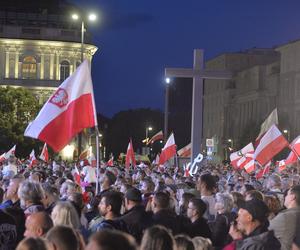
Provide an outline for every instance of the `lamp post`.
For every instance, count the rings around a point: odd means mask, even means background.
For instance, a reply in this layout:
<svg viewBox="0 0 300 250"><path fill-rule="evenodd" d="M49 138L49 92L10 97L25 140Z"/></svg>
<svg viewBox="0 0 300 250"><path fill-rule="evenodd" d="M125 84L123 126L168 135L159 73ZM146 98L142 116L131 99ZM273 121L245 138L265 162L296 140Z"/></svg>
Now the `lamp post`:
<svg viewBox="0 0 300 250"><path fill-rule="evenodd" d="M168 136L168 114L169 110L168 112L169 100L169 86L171 81L170 78L166 78L165 81L166 85L165 94L165 104L164 121L164 142L166 143Z"/></svg>
<svg viewBox="0 0 300 250"><path fill-rule="evenodd" d="M285 130L284 128L283 133L287 135L287 139L289 142L290 138L290 131L286 129Z"/></svg>
<svg viewBox="0 0 300 250"><path fill-rule="evenodd" d="M78 21L80 18L81 24L81 63L83 62L84 58L84 44L85 26L85 18L83 17L81 17L77 14L75 13L71 16L74 21ZM82 133L81 131L78 135L78 157L79 157L81 153L82 137ZM89 15L88 13L87 20L91 22L92 22L96 21L97 17L94 13L90 13Z"/></svg>
<svg viewBox="0 0 300 250"><path fill-rule="evenodd" d="M148 131L152 131L153 128L150 126L148 127L146 127L146 145L148 142Z"/></svg>

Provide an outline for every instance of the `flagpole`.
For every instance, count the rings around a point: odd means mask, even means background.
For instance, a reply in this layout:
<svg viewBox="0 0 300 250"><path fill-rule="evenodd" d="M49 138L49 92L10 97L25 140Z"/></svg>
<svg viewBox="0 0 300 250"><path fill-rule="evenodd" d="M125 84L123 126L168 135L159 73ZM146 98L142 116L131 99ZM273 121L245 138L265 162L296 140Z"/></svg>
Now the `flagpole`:
<svg viewBox="0 0 300 250"><path fill-rule="evenodd" d="M99 163L101 159L100 160L99 144L99 131L98 126L95 126L96 138L96 195L98 195L99 189Z"/></svg>

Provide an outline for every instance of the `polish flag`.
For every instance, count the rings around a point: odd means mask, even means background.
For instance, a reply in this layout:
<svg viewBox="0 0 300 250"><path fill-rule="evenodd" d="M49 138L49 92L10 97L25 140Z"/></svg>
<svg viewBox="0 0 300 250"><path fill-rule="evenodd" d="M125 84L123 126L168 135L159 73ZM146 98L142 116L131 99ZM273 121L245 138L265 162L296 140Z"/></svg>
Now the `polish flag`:
<svg viewBox="0 0 300 250"><path fill-rule="evenodd" d="M289 165L297 162L298 160L298 158L296 154L294 153L296 152L291 151L288 156L285 160L286 165Z"/></svg>
<svg viewBox="0 0 300 250"><path fill-rule="evenodd" d="M286 169L286 164L285 160L282 160L277 162L278 167L278 171L281 172Z"/></svg>
<svg viewBox="0 0 300 250"><path fill-rule="evenodd" d="M244 169L245 169L247 173L250 173L254 171L255 169L255 163L253 158L248 158L250 159L246 161L248 162L244 165Z"/></svg>
<svg viewBox="0 0 300 250"><path fill-rule="evenodd" d="M259 135L258 136L255 141L255 146L257 147L260 142L260 141L265 134L271 127L273 124L278 125L278 117L277 108L275 108L263 123L262 123Z"/></svg>
<svg viewBox="0 0 300 250"><path fill-rule="evenodd" d="M6 158L4 159L9 159L10 156L15 156L16 145L14 145L10 150L6 152L4 157Z"/></svg>
<svg viewBox="0 0 300 250"><path fill-rule="evenodd" d="M63 82L49 99L40 111L38 115L33 122L30 123L26 129L24 135L30 137L38 139L45 142L54 149L54 151L58 152L66 146L74 136L80 132L85 128L93 127L97 125L96 111L94 99L93 88L89 66L86 59L76 70L76 71Z"/></svg>
<svg viewBox="0 0 300 250"><path fill-rule="evenodd" d="M290 148L298 155L300 155L300 136L299 136L297 137L296 137L290 145Z"/></svg>
<svg viewBox="0 0 300 250"><path fill-rule="evenodd" d="M131 163L132 166L136 166L135 155L133 147L133 146L131 138L130 141L128 145L126 156L125 164L126 168L129 168Z"/></svg>
<svg viewBox="0 0 300 250"><path fill-rule="evenodd" d="M288 141L284 137L276 126L277 125L272 125L271 127L261 139L259 144L256 149L254 155L254 157L256 160L260 165L264 165L269 161L278 153L283 149L289 145Z"/></svg>
<svg viewBox="0 0 300 250"><path fill-rule="evenodd" d="M75 164L74 173L74 178L76 183L80 185L81 184L81 180L80 173L77 166Z"/></svg>
<svg viewBox="0 0 300 250"><path fill-rule="evenodd" d="M30 162L28 166L30 168L31 168L38 163L38 160L36 158L34 149L33 149L30 154L29 158L29 162Z"/></svg>
<svg viewBox="0 0 300 250"><path fill-rule="evenodd" d="M256 179L261 179L264 175L269 173L270 172L271 162L270 160L264 167L260 169L258 173L256 175Z"/></svg>
<svg viewBox="0 0 300 250"><path fill-rule="evenodd" d="M43 147L42 151L39 157L39 158L45 162L48 162L49 160L49 156L46 142Z"/></svg>
<svg viewBox="0 0 300 250"><path fill-rule="evenodd" d="M186 165L185 167L184 165L184 177L190 177L190 165Z"/></svg>
<svg viewBox="0 0 300 250"><path fill-rule="evenodd" d="M159 162L160 165L164 164L167 161L171 158L176 155L176 146L175 142L174 135L172 132L166 143L164 147L161 152Z"/></svg>
<svg viewBox="0 0 300 250"><path fill-rule="evenodd" d="M156 141L164 139L163 138L163 134L162 130L160 131L153 136L147 143L148 146L150 144L151 142L151 144L155 142Z"/></svg>
<svg viewBox="0 0 300 250"><path fill-rule="evenodd" d="M177 151L178 156L181 157L190 157L191 155L191 143L190 143L181 149Z"/></svg>
<svg viewBox="0 0 300 250"><path fill-rule="evenodd" d="M245 146L245 147L238 151L234 152L230 154L230 158L232 166L236 169L238 169L243 162L244 161L246 160L246 154L250 154L254 152L254 148L252 142ZM244 167L243 165L242 167ZM248 156L249 158L249 155Z"/></svg>
<svg viewBox="0 0 300 250"><path fill-rule="evenodd" d="M109 160L106 165L109 166L113 167L114 165L114 161L113 163L114 157L113 155Z"/></svg>

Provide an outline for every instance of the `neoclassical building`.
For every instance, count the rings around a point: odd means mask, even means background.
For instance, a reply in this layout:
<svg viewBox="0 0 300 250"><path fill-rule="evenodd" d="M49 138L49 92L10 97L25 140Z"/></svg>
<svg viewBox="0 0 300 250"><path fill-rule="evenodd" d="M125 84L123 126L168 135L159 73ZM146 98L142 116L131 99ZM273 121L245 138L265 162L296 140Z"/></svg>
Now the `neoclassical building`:
<svg viewBox="0 0 300 250"><path fill-rule="evenodd" d="M215 137L218 143L217 149L217 153L221 158L225 158L229 146L238 149L254 138L258 135L260 125L273 109L277 107L279 119L279 127L288 131L286 136L291 140L295 137L300 134L300 57L300 39L271 49L259 49L255 48L240 52L234 53L225 53L207 61L206 67L212 69L222 69L231 71L234 74L232 80L206 80L204 88L204 119L203 144L205 139Z"/></svg>
<svg viewBox="0 0 300 250"><path fill-rule="evenodd" d="M64 0L44 1L26 1L26 6L17 0L0 2L0 85L5 86L24 87L33 91L41 103L45 101L57 86L73 72L80 63L81 57L81 32L80 23L72 22L70 15L71 11L75 10L74 6L67 4ZM85 31L85 42L83 51L84 57L91 62L93 56L98 48L91 43L91 34Z"/></svg>

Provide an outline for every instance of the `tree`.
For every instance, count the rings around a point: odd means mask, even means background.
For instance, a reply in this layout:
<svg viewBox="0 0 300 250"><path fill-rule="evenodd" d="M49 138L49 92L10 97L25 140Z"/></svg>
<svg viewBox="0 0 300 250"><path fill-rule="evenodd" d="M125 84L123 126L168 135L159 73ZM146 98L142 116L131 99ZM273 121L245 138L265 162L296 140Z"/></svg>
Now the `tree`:
<svg viewBox="0 0 300 250"><path fill-rule="evenodd" d="M0 152L2 153L6 151L15 144L17 144L17 148L16 153L18 157L24 157L28 156L32 148L38 149L42 143L38 143L31 139L24 136L24 132L29 122L33 120L40 108L38 101L34 96L29 90L23 88L1 87L0 90Z"/></svg>

